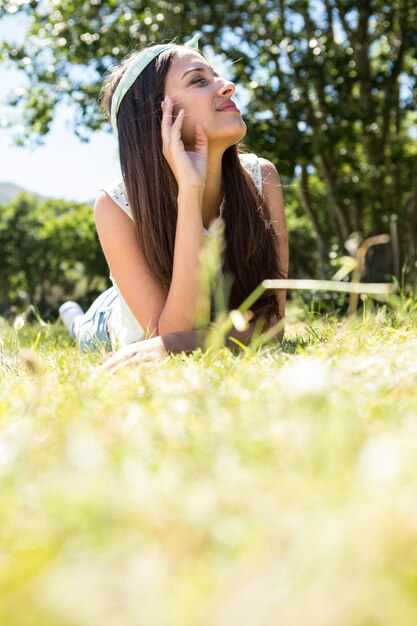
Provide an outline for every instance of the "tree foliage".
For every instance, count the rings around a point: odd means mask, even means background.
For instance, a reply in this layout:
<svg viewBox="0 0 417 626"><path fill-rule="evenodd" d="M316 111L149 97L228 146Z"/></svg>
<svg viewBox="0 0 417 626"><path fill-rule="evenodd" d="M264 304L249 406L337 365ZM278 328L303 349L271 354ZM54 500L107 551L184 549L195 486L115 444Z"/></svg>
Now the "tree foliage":
<svg viewBox="0 0 417 626"><path fill-rule="evenodd" d="M30 85L23 104L23 117L28 135L48 132L56 103L67 97L77 106L75 129L83 137L88 129L95 130L103 124L97 105L97 96L102 76L115 61L142 45L189 36L198 30L203 33L202 43L233 60L230 78L245 86L250 92L247 142L259 153L275 162L286 180L298 179L299 199L312 224L317 242L319 269L324 270L332 243L341 247L353 231L364 237L377 232L389 232L393 235L397 269L406 259L410 268L415 261L417 205L417 61L417 6L413 0L386 2L379 0L302 0L218 1L201 5L189 0L173 4L158 0L145 3L135 0L128 4L113 0L62 0L31 2L3 1L4 12L24 12L31 17L30 31L22 46L3 45L2 58L13 61L29 75ZM312 177L316 173L322 182L323 194L312 191Z"/></svg>
<svg viewBox="0 0 417 626"><path fill-rule="evenodd" d="M53 311L55 316L57 305L67 298L75 294L85 304L106 285L107 267L97 238L91 206L56 200L39 201L33 196L20 194L15 200L0 209L0 248L2 252L2 261L0 269L0 313L7 314L14 306L19 309L28 304L35 304L43 315Z"/></svg>

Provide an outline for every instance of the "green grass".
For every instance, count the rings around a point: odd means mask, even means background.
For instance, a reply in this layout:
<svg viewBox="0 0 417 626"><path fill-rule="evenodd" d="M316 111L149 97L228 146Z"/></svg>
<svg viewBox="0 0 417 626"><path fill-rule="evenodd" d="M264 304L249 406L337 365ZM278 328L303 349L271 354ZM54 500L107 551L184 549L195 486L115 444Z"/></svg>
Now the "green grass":
<svg viewBox="0 0 417 626"><path fill-rule="evenodd" d="M69 342L59 325L39 326L26 324L18 331L1 322L0 399L0 626L307 626L415 626L417 611L417 318L412 306L408 312L367 314L341 321L294 312L282 349L272 345L235 356L228 350L173 357L162 365L149 365L110 377L95 370L101 356L82 356Z"/></svg>

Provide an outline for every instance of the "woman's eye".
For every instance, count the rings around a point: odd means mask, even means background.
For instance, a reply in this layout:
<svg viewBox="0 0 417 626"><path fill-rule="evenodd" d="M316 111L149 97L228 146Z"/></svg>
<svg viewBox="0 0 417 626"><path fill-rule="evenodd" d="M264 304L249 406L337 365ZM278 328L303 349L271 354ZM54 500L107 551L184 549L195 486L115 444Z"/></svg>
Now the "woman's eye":
<svg viewBox="0 0 417 626"><path fill-rule="evenodd" d="M206 82L204 78L201 78L193 80L191 84L205 83Z"/></svg>

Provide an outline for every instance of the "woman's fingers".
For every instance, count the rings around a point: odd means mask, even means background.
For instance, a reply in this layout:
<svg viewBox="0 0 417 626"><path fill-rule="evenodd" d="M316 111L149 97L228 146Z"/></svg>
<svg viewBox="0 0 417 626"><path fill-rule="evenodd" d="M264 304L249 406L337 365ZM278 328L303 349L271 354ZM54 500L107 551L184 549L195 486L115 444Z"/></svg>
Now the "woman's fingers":
<svg viewBox="0 0 417 626"><path fill-rule="evenodd" d="M119 350L97 369L102 372L113 374L121 368L134 365L138 365L144 362L160 360L167 357L167 351L160 336L134 343Z"/></svg>
<svg viewBox="0 0 417 626"><path fill-rule="evenodd" d="M173 112L174 104L173 100L167 97L169 99L162 102L162 108L163 114L161 126L162 130L166 132L173 128L177 124L182 123L184 113L184 109L180 109L180 110L175 120L173 122Z"/></svg>
<svg viewBox="0 0 417 626"><path fill-rule="evenodd" d="M208 138L201 124L196 124L194 135L194 150L188 151L185 148L182 137L182 129L185 116L185 110L181 108L175 120L173 122L173 100L167 96L163 104L163 116L161 125L162 143L162 152L177 180L179 187L188 185L201 186L204 182L207 173L206 166L208 147Z"/></svg>
<svg viewBox="0 0 417 626"><path fill-rule="evenodd" d="M163 136L169 133L170 128L172 128L174 121L173 123L172 118L173 109L174 105L173 102L168 96L162 103L163 116L161 126Z"/></svg>
<svg viewBox="0 0 417 626"><path fill-rule="evenodd" d="M162 103L163 115L161 125L161 132L163 143L163 151L169 144L170 129L172 126L172 114L173 104L169 99L165 99Z"/></svg>
<svg viewBox="0 0 417 626"><path fill-rule="evenodd" d="M180 126L181 126L184 118L184 109L180 109L180 110L174 123L173 124L173 128L175 125Z"/></svg>
<svg viewBox="0 0 417 626"><path fill-rule="evenodd" d="M115 365L115 366L108 370L109 375L113 375L115 374L122 369L129 368L133 367L135 364L135 358L133 357L125 361L119 363Z"/></svg>
<svg viewBox="0 0 417 626"><path fill-rule="evenodd" d="M99 372L110 372L113 368L117 366L121 363L128 361L131 357L127 354L123 355L117 353L114 355L98 367Z"/></svg>
<svg viewBox="0 0 417 626"><path fill-rule="evenodd" d="M181 131L184 115L184 109L180 110L175 120L173 122L173 101L170 98L162 103L163 115L161 126L161 131L163 143L163 151L164 153L172 149L172 140L177 141L181 139Z"/></svg>
<svg viewBox="0 0 417 626"><path fill-rule="evenodd" d="M99 370L108 374L113 374L120 369L131 365L134 360L136 355L134 354L118 355L116 352L117 358L111 358L99 368Z"/></svg>
<svg viewBox="0 0 417 626"><path fill-rule="evenodd" d="M176 140L181 139L181 131L184 115L184 111L185 110L181 109L171 127L171 136Z"/></svg>
<svg viewBox="0 0 417 626"><path fill-rule="evenodd" d="M109 374L114 375L122 369L130 368L130 369L139 367L144 368L150 367L156 364L163 365L169 360L170 356L165 356L165 358L157 351L149 353L145 355L140 354L136 354L127 360L117 364L108 371Z"/></svg>
<svg viewBox="0 0 417 626"><path fill-rule="evenodd" d="M99 368L100 371L109 371L114 367L131 359L136 353L136 344L130 344L114 353L109 359L102 364Z"/></svg>

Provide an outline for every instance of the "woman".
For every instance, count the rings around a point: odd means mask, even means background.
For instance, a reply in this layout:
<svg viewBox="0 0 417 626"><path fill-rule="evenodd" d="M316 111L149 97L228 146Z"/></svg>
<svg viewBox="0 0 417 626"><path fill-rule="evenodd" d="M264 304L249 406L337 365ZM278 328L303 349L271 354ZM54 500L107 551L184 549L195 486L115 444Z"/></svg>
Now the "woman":
<svg viewBox="0 0 417 626"><path fill-rule="evenodd" d="M61 316L84 351L104 344L110 350L117 344L123 348L113 356L110 367L123 362L136 362L172 351L189 351L201 344L202 335L195 328L201 290L201 255L207 236L223 224L225 244L221 269L232 281L229 296L229 309L237 308L263 279L287 277L288 252L283 199L279 177L273 164L254 155L240 155L236 146L246 133L246 125L232 99L236 86L217 74L198 50L195 36L187 45L165 44L150 47L130 57L114 70L104 84L101 97L102 105L118 136L120 159L123 181L102 189L95 204L95 220L101 244L110 268L114 287L102 294L85 315L75 303L65 303L60 310ZM246 334L234 334L244 341L250 336L257 318L261 317L268 326L284 318L285 292L268 291L252 306L254 318Z"/></svg>

